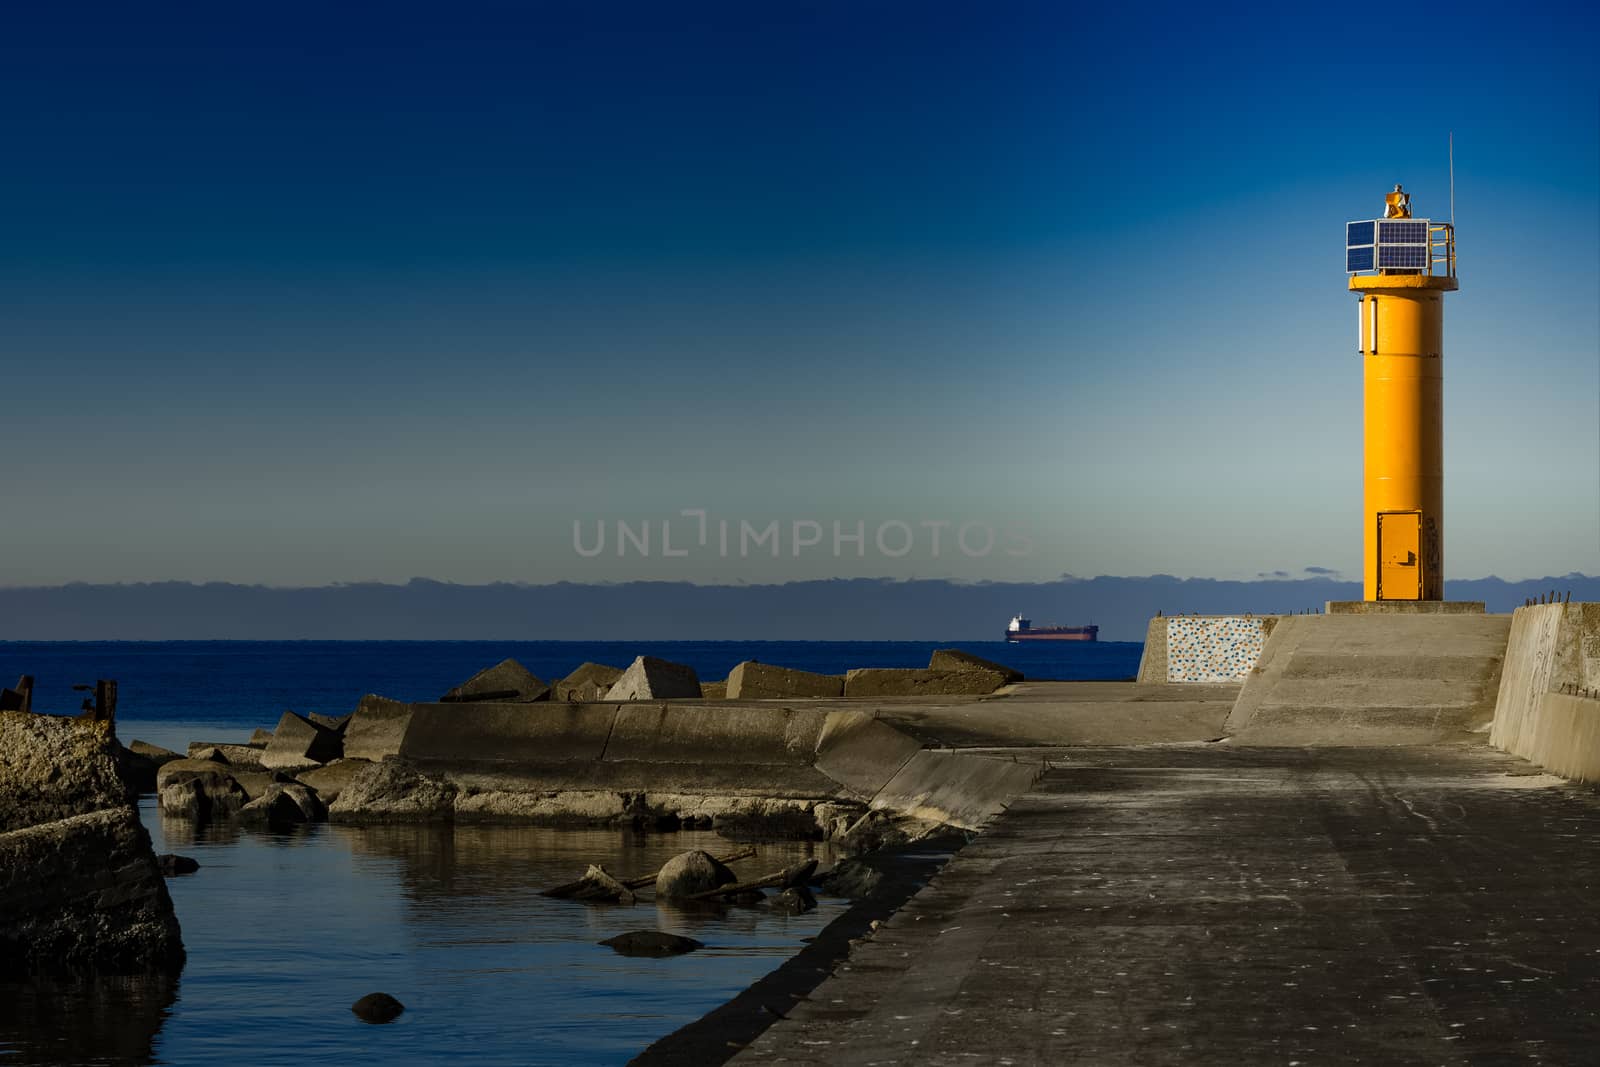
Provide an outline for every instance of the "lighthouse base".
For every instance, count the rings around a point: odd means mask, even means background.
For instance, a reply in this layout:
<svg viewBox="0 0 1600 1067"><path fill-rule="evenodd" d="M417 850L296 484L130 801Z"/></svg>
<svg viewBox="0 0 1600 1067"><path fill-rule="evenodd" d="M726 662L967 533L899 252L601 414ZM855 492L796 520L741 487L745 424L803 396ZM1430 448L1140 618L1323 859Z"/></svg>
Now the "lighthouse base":
<svg viewBox="0 0 1600 1067"><path fill-rule="evenodd" d="M1430 615L1485 614L1485 601L1471 601L1415 600L1408 601L1391 600L1376 600L1372 601L1325 601L1326 614L1359 614Z"/></svg>

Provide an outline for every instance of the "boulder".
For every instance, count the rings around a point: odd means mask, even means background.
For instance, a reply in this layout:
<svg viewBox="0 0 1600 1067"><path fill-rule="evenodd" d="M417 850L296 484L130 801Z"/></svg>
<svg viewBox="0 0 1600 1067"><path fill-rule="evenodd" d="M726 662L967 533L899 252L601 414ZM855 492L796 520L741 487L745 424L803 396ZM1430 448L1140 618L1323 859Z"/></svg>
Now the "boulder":
<svg viewBox="0 0 1600 1067"><path fill-rule="evenodd" d="M466 702L487 701L521 703L548 700L552 694L549 687L514 659L507 659L479 672L466 682L450 690L441 697L441 702Z"/></svg>
<svg viewBox="0 0 1600 1067"><path fill-rule="evenodd" d="M241 770L230 768L231 776L244 792L248 801L254 801L263 795L273 784L294 781L288 775L282 772L259 770Z"/></svg>
<svg viewBox="0 0 1600 1067"><path fill-rule="evenodd" d="M565 887L558 895L563 899L570 899L596 903L614 903L632 906L636 901L636 896L631 889L619 881L601 865L590 865L581 880L574 885Z"/></svg>
<svg viewBox="0 0 1600 1067"><path fill-rule="evenodd" d="M339 734L291 711L286 711L280 719L274 731L273 739L261 755L261 764L268 769L293 771L327 763L343 756L343 741Z"/></svg>
<svg viewBox="0 0 1600 1067"><path fill-rule="evenodd" d="M713 890L723 885L737 883L737 877L730 869L703 850L693 850L675 856L662 867L656 878L655 891L658 899L684 898Z"/></svg>
<svg viewBox="0 0 1600 1067"><path fill-rule="evenodd" d="M727 698L731 700L746 699L834 698L843 697L843 678L780 667L753 661L744 661L735 666L727 678Z"/></svg>
<svg viewBox="0 0 1600 1067"><path fill-rule="evenodd" d="M606 700L687 699L700 699L702 692L698 678L693 668L654 657L639 656L607 693Z"/></svg>
<svg viewBox="0 0 1600 1067"><path fill-rule="evenodd" d="M157 856L157 862L163 876L170 877L192 874L199 870L200 866L198 862L192 858L170 853Z"/></svg>
<svg viewBox="0 0 1600 1067"><path fill-rule="evenodd" d="M329 809L329 819L346 822L452 818L457 791L455 786L441 779L425 776L406 760L390 759L362 766L350 779Z"/></svg>
<svg viewBox="0 0 1600 1067"><path fill-rule="evenodd" d="M135 738L126 748L129 753L160 765L173 760L184 758L181 754L173 751Z"/></svg>
<svg viewBox="0 0 1600 1067"><path fill-rule="evenodd" d="M262 767L263 749L254 746L229 743L191 742L188 746L188 759L213 760L244 769L258 769Z"/></svg>
<svg viewBox="0 0 1600 1067"><path fill-rule="evenodd" d="M909 696L989 695L1006 684L1006 676L998 671L980 670L938 671L930 670L868 668L851 670L845 675L844 694L848 699Z"/></svg>
<svg viewBox="0 0 1600 1067"><path fill-rule="evenodd" d="M282 825L321 821L327 818L327 809L314 791L298 783L274 783L258 798L245 805L239 812L240 820L252 822L264 822L270 825Z"/></svg>
<svg viewBox="0 0 1600 1067"><path fill-rule="evenodd" d="M977 656L958 649L941 649L933 652L930 658L929 669L933 671L987 671L1001 674L1005 680L1005 684L1014 684L1024 681L1024 675L1012 668Z"/></svg>
<svg viewBox="0 0 1600 1067"><path fill-rule="evenodd" d="M180 930L150 839L132 806L123 804L0 834L0 956L8 979L42 974L105 975L177 971L185 960Z"/></svg>
<svg viewBox="0 0 1600 1067"><path fill-rule="evenodd" d="M636 957L659 958L687 953L704 947L703 943L694 939L659 931L631 931L598 943L624 956Z"/></svg>
<svg viewBox="0 0 1600 1067"><path fill-rule="evenodd" d="M124 780L133 791L142 794L154 792L157 772L164 763L183 758L180 754L136 739L118 753L118 768Z"/></svg>
<svg viewBox="0 0 1600 1067"><path fill-rule="evenodd" d="M109 723L63 718L20 712L0 712L0 832L28 827L92 811L130 804L134 796L118 773L118 746Z"/></svg>
<svg viewBox="0 0 1600 1067"><path fill-rule="evenodd" d="M214 761L182 759L168 762L157 771L156 784L163 814L198 819L221 817L234 813L248 801L249 797L228 766Z"/></svg>
<svg viewBox="0 0 1600 1067"><path fill-rule="evenodd" d="M565 702L594 702L602 700L624 673L621 669L592 662L585 662L564 678L554 684L554 699Z"/></svg>
<svg viewBox="0 0 1600 1067"><path fill-rule="evenodd" d="M320 767L301 772L296 775L296 780L313 789L325 803L332 804L361 769L371 765L370 761L350 759L341 759Z"/></svg>
<svg viewBox="0 0 1600 1067"><path fill-rule="evenodd" d="M352 1005L350 1010L365 1022L373 1024L381 1024L389 1022L400 1015L405 1009L403 1004L387 993L375 992L362 997Z"/></svg>

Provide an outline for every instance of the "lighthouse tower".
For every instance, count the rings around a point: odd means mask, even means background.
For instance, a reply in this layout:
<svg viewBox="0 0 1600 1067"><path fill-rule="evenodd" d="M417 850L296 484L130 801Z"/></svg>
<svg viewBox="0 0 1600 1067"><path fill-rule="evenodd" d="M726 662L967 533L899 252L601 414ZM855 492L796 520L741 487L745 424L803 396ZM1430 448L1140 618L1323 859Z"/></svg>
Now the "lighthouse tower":
<svg viewBox="0 0 1600 1067"><path fill-rule="evenodd" d="M1443 599L1443 497L1442 408L1443 294L1457 289L1453 225L1411 217L1410 195L1398 185L1387 196L1383 218L1347 223L1347 269L1350 291L1359 294L1359 348L1364 370L1363 600L1369 601L1430 601Z"/></svg>

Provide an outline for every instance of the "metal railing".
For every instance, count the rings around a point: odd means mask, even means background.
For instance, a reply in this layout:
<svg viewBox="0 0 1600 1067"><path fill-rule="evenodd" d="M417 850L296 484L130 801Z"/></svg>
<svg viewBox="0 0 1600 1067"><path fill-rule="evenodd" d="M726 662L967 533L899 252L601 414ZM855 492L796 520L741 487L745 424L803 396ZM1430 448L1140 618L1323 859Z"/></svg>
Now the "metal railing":
<svg viewBox="0 0 1600 1067"><path fill-rule="evenodd" d="M1429 245L1430 249L1428 274L1432 276L1436 275L1453 279L1456 277L1456 255L1452 223L1429 223Z"/></svg>

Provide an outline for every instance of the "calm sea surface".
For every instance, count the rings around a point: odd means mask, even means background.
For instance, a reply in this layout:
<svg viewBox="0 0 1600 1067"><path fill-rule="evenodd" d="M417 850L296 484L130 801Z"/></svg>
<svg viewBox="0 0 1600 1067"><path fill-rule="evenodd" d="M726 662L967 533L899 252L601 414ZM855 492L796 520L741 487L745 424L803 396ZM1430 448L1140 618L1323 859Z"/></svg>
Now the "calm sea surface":
<svg viewBox="0 0 1600 1067"><path fill-rule="evenodd" d="M499 825L349 827L325 824L283 833L167 820L147 797L140 812L159 852L176 851L200 860L200 872L169 881L190 958L176 983L122 980L68 988L0 983L0 1062L23 1064L622 1064L646 1045L725 1001L779 964L848 905L824 896L815 912L792 918L758 907L595 906L540 897L537 892L601 862L621 878L651 873L674 854L694 847L720 853L734 846L708 831L647 834L617 830L567 830ZM24 673L37 676L36 709L68 713L81 698L70 686L109 677L119 680L119 734L177 748L190 739L241 740L256 726L271 726L285 708L343 714L369 691L403 699L432 699L486 665L511 655L546 680L589 660L622 666L641 653L689 663L706 679L720 678L744 658L836 674L855 666L925 666L933 643L195 642L0 642L0 685ZM967 642L960 646L1041 679L1130 678L1137 669L1138 643L1008 645ZM686 956L660 960L623 958L596 942L632 929L659 929L695 937L708 947ZM764 873L813 854L826 864L834 859L825 843L785 843L737 866L743 873ZM347 1010L354 999L378 989L398 997L408 1009L394 1024L369 1027Z"/></svg>

